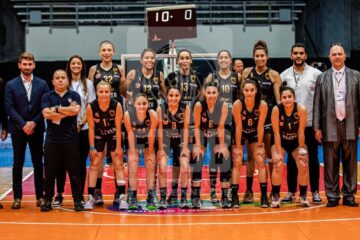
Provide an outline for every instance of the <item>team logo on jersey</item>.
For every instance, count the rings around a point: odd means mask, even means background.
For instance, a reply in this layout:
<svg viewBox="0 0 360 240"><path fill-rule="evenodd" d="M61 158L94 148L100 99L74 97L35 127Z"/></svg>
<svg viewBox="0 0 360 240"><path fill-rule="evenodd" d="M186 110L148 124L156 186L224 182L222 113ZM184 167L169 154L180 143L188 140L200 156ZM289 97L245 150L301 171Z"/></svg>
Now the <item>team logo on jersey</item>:
<svg viewBox="0 0 360 240"><path fill-rule="evenodd" d="M260 113L258 109L255 109L254 112L254 113L257 117Z"/></svg>
<svg viewBox="0 0 360 240"><path fill-rule="evenodd" d="M117 75L118 73L118 69L114 67L113 70L114 75Z"/></svg>
<svg viewBox="0 0 360 240"><path fill-rule="evenodd" d="M110 110L109 113L110 116L113 117L114 117L116 113L115 114L115 110Z"/></svg>
<svg viewBox="0 0 360 240"><path fill-rule="evenodd" d="M294 118L298 120L299 119L299 115L296 111L296 113L294 113Z"/></svg>
<svg viewBox="0 0 360 240"><path fill-rule="evenodd" d="M269 73L266 73L265 76L265 77L268 81L270 78Z"/></svg>
<svg viewBox="0 0 360 240"><path fill-rule="evenodd" d="M284 116L282 114L280 120L283 121L284 121Z"/></svg>
<svg viewBox="0 0 360 240"><path fill-rule="evenodd" d="M159 79L158 77L154 77L153 80L153 81L156 85L157 83L158 85Z"/></svg>
<svg viewBox="0 0 360 240"><path fill-rule="evenodd" d="M282 122L281 120L279 123L279 127L280 125L282 127L284 124L283 120Z"/></svg>
<svg viewBox="0 0 360 240"><path fill-rule="evenodd" d="M178 116L180 120L183 120L184 118L184 113L179 113Z"/></svg>
<svg viewBox="0 0 360 240"><path fill-rule="evenodd" d="M94 118L94 122L98 124L100 121L100 119L98 118Z"/></svg>
<svg viewBox="0 0 360 240"><path fill-rule="evenodd" d="M135 88L140 88L141 86L142 85L138 82L136 83L135 84Z"/></svg>
<svg viewBox="0 0 360 240"><path fill-rule="evenodd" d="M235 77L231 77L231 80L232 84L236 84L236 78Z"/></svg>
<svg viewBox="0 0 360 240"><path fill-rule="evenodd" d="M194 82L196 81L196 76L195 75L191 75L191 81Z"/></svg>
<svg viewBox="0 0 360 240"><path fill-rule="evenodd" d="M101 76L100 72L99 74L98 72L95 76L96 79L100 78Z"/></svg>
<svg viewBox="0 0 360 240"><path fill-rule="evenodd" d="M169 123L169 119L167 117L163 119L163 125L168 125Z"/></svg>
<svg viewBox="0 0 360 240"><path fill-rule="evenodd" d="M146 120L145 119L145 124L146 126L150 126L151 122L150 123L150 119Z"/></svg>
<svg viewBox="0 0 360 240"><path fill-rule="evenodd" d="M99 118L100 116L98 112L95 112L94 116L96 117L94 118Z"/></svg>
<svg viewBox="0 0 360 240"><path fill-rule="evenodd" d="M165 114L163 120L163 124L166 125L169 123L169 118L167 114Z"/></svg>

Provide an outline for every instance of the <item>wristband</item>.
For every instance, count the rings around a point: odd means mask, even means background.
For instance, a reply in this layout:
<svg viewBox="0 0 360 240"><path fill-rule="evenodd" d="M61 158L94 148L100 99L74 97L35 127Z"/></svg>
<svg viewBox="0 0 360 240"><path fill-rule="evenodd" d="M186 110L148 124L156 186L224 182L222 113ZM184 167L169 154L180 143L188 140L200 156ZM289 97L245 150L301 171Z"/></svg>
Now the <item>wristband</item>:
<svg viewBox="0 0 360 240"><path fill-rule="evenodd" d="M55 112L58 113L59 113L59 106L55 106Z"/></svg>
<svg viewBox="0 0 360 240"><path fill-rule="evenodd" d="M92 151L96 150L94 146L90 146L89 149L91 151Z"/></svg>

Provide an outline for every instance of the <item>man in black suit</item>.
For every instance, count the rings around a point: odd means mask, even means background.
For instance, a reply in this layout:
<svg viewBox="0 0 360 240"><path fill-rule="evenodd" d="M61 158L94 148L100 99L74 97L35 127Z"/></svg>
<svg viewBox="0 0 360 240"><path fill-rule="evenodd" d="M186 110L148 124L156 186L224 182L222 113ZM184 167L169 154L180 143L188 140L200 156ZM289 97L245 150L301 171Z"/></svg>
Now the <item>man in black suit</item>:
<svg viewBox="0 0 360 240"><path fill-rule="evenodd" d="M343 184L342 189L343 201L343 205L353 207L360 205L355 201L355 197L357 189L357 145L359 124L360 104L360 72L345 67L346 54L344 49L341 44L334 44L331 48L329 58L333 67L323 73L317 78L315 90L313 120L313 125L315 132L315 137L318 142L323 144L324 157L325 185L326 196L328 200L327 207L335 207L339 205L340 196L339 181L339 167L341 158L343 169Z"/></svg>
<svg viewBox="0 0 360 240"><path fill-rule="evenodd" d="M41 109L41 101L43 94L49 91L47 83L43 80L33 75L33 71L35 68L35 62L33 54L28 52L24 52L19 56L18 65L21 75L7 82L5 89L5 98L4 96L5 109L9 117L8 130L11 135L14 156L13 171L13 189L14 201L12 205L12 209L20 209L22 196L22 174L25 157L25 152L27 144L29 145L34 171L34 179L37 202L37 206L41 206L41 200L43 196L43 146L43 137L45 127Z"/></svg>
<svg viewBox="0 0 360 240"><path fill-rule="evenodd" d="M3 80L4 79L0 78L0 121L1 137L0 135L1 141L5 141L7 138L7 116L4 110L4 85ZM3 207L3 206L0 202L0 209L4 208Z"/></svg>

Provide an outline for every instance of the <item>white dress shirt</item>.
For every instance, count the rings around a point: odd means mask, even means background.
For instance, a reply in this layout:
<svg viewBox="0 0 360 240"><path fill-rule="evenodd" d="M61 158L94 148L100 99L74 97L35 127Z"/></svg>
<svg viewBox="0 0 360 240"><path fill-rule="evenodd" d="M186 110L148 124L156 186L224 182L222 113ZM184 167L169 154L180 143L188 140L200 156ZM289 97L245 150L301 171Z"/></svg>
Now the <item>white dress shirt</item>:
<svg viewBox="0 0 360 240"><path fill-rule="evenodd" d="M313 105L314 95L317 77L321 74L321 71L308 65L305 63L304 69L302 73L298 75L296 73L293 66L290 67L281 73L280 77L281 77L282 81L286 81L288 86L294 89L295 93L296 102L297 102L305 106L307 110L307 127L312 126L313 112Z"/></svg>

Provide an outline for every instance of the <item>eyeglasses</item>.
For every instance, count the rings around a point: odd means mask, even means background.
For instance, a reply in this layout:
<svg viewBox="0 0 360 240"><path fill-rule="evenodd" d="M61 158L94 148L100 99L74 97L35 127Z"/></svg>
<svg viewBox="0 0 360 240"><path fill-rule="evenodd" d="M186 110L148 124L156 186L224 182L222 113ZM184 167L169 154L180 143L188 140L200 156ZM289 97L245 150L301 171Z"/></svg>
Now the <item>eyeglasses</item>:
<svg viewBox="0 0 360 240"><path fill-rule="evenodd" d="M332 43L331 47L338 46L343 47L342 43Z"/></svg>

